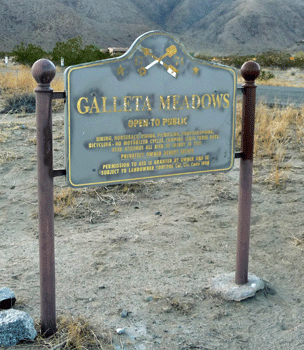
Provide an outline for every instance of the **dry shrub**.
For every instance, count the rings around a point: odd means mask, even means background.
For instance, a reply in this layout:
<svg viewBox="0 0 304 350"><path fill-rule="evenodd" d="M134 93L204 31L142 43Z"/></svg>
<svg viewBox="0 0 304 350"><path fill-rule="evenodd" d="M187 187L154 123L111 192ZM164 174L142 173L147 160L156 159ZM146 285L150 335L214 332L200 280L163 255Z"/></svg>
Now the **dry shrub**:
<svg viewBox="0 0 304 350"><path fill-rule="evenodd" d="M267 156L276 160L282 157L282 148L286 150L296 146L301 142L303 135L303 118L304 108L300 109L289 106L284 108L276 107L270 108L263 105L258 105L256 116L256 126L255 149L255 156Z"/></svg>
<svg viewBox="0 0 304 350"><path fill-rule="evenodd" d="M302 145L304 133L304 106L300 109L292 106L283 107L277 106L270 107L264 104L260 103L256 106L255 127L254 155L257 162L255 164L262 165L261 161L265 160L264 165L270 168L269 174L265 182L275 188L283 188L288 178L290 166L289 162L290 158L291 150L297 148ZM238 102L237 109L236 147L238 151L241 146L241 118L242 104Z"/></svg>
<svg viewBox="0 0 304 350"><path fill-rule="evenodd" d="M0 81L1 93L4 99L4 110L1 112L26 113L33 113L35 110L35 99L34 90L37 86L37 83L32 76L30 68L21 66L21 67L13 72L6 72L0 74ZM51 84L54 91L64 91L63 77L55 77ZM56 111L62 110L63 106L63 100L54 100L53 103L53 110Z"/></svg>
<svg viewBox="0 0 304 350"><path fill-rule="evenodd" d="M15 152L11 151L0 151L0 164L9 163L7 162L16 161L18 159L22 158L22 156L20 155L18 156Z"/></svg>
<svg viewBox="0 0 304 350"><path fill-rule="evenodd" d="M265 181L265 183L270 185L271 188L283 189L285 186L289 176L290 164L286 163L286 149L282 146L277 149L277 150L273 160L272 163L271 167L270 172Z"/></svg>
<svg viewBox="0 0 304 350"><path fill-rule="evenodd" d="M189 315L193 309L194 308L194 304L190 302L186 302L181 300L178 298L173 298L172 300L168 299L168 301L173 310L177 311L182 314L185 315Z"/></svg>
<svg viewBox="0 0 304 350"><path fill-rule="evenodd" d="M111 185L109 186L94 188L96 187L84 188L80 191L96 199L101 202L104 202L108 204L116 206L118 204L122 203L130 205L135 199L137 193L142 195L148 192L150 187L156 184L152 181L145 182L141 182L126 184Z"/></svg>
<svg viewBox="0 0 304 350"><path fill-rule="evenodd" d="M263 104L258 104L256 109L255 124L255 132L254 149L255 157L259 158L268 157L266 158L276 159L281 156L276 156L277 152L282 152L282 148L286 149L302 142L304 131L304 107L300 109L289 106L281 109L279 106L269 107ZM242 106L240 102L237 106L237 117L236 140L236 148L240 150L241 142L241 114Z"/></svg>
<svg viewBox="0 0 304 350"><path fill-rule="evenodd" d="M289 237L294 245L298 247L303 251L304 241L304 234L301 234L301 235L297 237L294 235Z"/></svg>
<svg viewBox="0 0 304 350"><path fill-rule="evenodd" d="M74 207L76 203L76 198L79 196L80 192L69 187L65 187L65 188L56 189L54 196L54 214L55 216L59 216L66 217L70 208L70 207Z"/></svg>
<svg viewBox="0 0 304 350"><path fill-rule="evenodd" d="M11 93L32 93L37 86L37 83L33 77L30 68L23 66L19 66L21 67L12 72L2 73L0 75L0 84L1 88L4 92ZM50 83L54 91L63 91L64 87L63 84L63 78L55 76L54 80Z"/></svg>
<svg viewBox="0 0 304 350"><path fill-rule="evenodd" d="M278 78L273 78L269 80L264 80L258 81L258 85L274 86L278 86L295 87L304 87L304 83L292 83L288 81Z"/></svg>
<svg viewBox="0 0 304 350"><path fill-rule="evenodd" d="M119 212L119 205L127 205L129 206L133 203L138 203L138 197L148 195L149 190L153 187L155 183L151 181L147 182L143 182L119 185L112 185L104 187L86 187L78 189L67 187L55 188L54 195L54 214L56 217L64 219L69 218L75 218L87 220L91 223L101 222L106 221L109 215L117 215ZM32 215L32 218L37 218L37 209ZM104 204L101 208L100 204Z"/></svg>
<svg viewBox="0 0 304 350"><path fill-rule="evenodd" d="M95 331L88 321L82 317L65 316L58 319L57 324L57 332L53 335L51 337L45 338L40 335L36 338L34 342L30 345L30 349L43 349L58 350L62 349L69 350L113 350L111 331L102 330L98 330L99 334L97 335ZM26 344L22 344L23 348L29 349ZM40 324L37 324L37 330L39 334Z"/></svg>
<svg viewBox="0 0 304 350"><path fill-rule="evenodd" d="M8 94L15 93L28 93L33 91L37 84L31 74L30 69L25 67L21 67L21 68L14 71L0 74L0 82L1 88L4 92Z"/></svg>
<svg viewBox="0 0 304 350"><path fill-rule="evenodd" d="M3 113L34 113L35 111L35 97L34 93L14 93L13 95L9 96L7 96L4 100L3 109L0 111Z"/></svg>
<svg viewBox="0 0 304 350"><path fill-rule="evenodd" d="M67 338L66 340L65 349L75 349L79 350L84 349L106 349L112 348L111 343L111 336L103 336L99 339L91 328L87 320L86 320L81 317L76 318L70 317L65 317L60 320L58 329L58 333L63 335Z"/></svg>

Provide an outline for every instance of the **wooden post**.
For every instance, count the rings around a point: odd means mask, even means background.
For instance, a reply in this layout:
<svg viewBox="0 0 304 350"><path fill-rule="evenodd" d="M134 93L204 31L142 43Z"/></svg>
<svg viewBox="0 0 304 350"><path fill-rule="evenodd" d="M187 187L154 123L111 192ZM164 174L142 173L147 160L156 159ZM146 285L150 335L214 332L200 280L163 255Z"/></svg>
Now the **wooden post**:
<svg viewBox="0 0 304 350"><path fill-rule="evenodd" d="M40 281L41 317L41 335L48 337L56 332L55 282L54 231L54 215L53 192L53 160L52 137L52 108L51 104L52 100L53 89L50 88L50 84L54 77L56 72L56 68L52 62L46 59L42 59L35 62L32 68L32 74L39 86L35 89L36 95L36 111L37 133L37 155L38 177L38 209L39 231Z"/></svg>
<svg viewBox="0 0 304 350"><path fill-rule="evenodd" d="M240 161L240 179L238 203L238 220L237 243L236 266L235 283L240 285L248 283L249 242L250 230L251 196L254 140L255 113L256 93L255 79L259 76L260 71L260 67L255 61L250 61L243 64L241 71L242 76L245 80L245 82L242 86L244 90L243 100L242 119L241 152L243 156Z"/></svg>

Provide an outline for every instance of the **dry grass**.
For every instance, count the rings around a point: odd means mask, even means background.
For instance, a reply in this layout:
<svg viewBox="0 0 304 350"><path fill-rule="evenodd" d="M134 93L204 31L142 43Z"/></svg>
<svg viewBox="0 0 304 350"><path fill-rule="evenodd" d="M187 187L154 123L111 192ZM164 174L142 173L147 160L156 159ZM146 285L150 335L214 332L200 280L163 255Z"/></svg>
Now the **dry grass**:
<svg viewBox="0 0 304 350"><path fill-rule="evenodd" d="M257 81L258 85L279 86L292 87L304 87L304 82L297 82L291 83L285 80L278 78L272 78L274 79L264 80L266 81L261 80Z"/></svg>
<svg viewBox="0 0 304 350"><path fill-rule="evenodd" d="M69 208L73 208L74 207L76 203L76 199L79 195L80 194L78 190L75 190L69 187L64 188L56 189L54 195L54 214L55 216L59 216L66 217L68 213Z"/></svg>
<svg viewBox="0 0 304 350"><path fill-rule="evenodd" d="M40 334L40 324L37 324L36 327L38 334L37 338L29 344L29 342L25 342L16 346L15 348L31 349L68 350L110 350L114 349L112 343L112 335L110 331L100 330L98 336L95 331L88 321L81 317L75 318L71 316L67 316L58 319L57 324L57 332L53 335L51 337L45 338Z"/></svg>
<svg viewBox="0 0 304 350"><path fill-rule="evenodd" d="M302 234L298 237L294 236L294 235L289 237L289 238L293 244L297 247L298 247L302 250L303 250L304 242L304 234Z"/></svg>
<svg viewBox="0 0 304 350"><path fill-rule="evenodd" d="M172 299L167 298L167 300L172 309L184 315L190 315L194 307L194 304L192 303L183 301L176 297Z"/></svg>
<svg viewBox="0 0 304 350"><path fill-rule="evenodd" d="M255 164L261 165L269 167L269 174L265 181L269 185L274 188L283 188L288 178L290 168L291 150L298 149L303 145L304 127L304 106L300 109L289 106L285 108L275 107L271 108L259 103L256 108L255 127L255 139L254 148ZM237 107L236 147L239 151L241 140L241 114L242 106L240 102Z"/></svg>
<svg viewBox="0 0 304 350"><path fill-rule="evenodd" d="M11 100L13 97L17 100L28 100L33 94L34 90L37 86L37 83L34 79L31 73L31 69L27 67L21 66L19 68L12 72L11 71L2 73L0 73L0 92L4 99L4 103L5 105L6 99ZM55 77L53 81L52 80L51 86L54 91L63 91L64 89L63 77ZM58 111L63 109L63 100L54 100L53 103L53 110Z"/></svg>
<svg viewBox="0 0 304 350"><path fill-rule="evenodd" d="M98 337L93 330L87 320L86 320L81 317L76 318L70 317L65 317L59 320L58 330L54 338L61 346L61 348L68 349L75 349L79 350L86 349L102 349L100 350L109 349L113 349L112 344L112 338L110 333L104 333ZM52 349L54 349L54 345ZM56 347L59 349L60 347Z"/></svg>
<svg viewBox="0 0 304 350"><path fill-rule="evenodd" d="M81 218L87 220L91 223L95 223L99 221L105 221L110 214L110 216L118 214L120 205L131 205L138 202L138 195L142 196L146 194L153 185L154 187L154 181L130 184L116 185L96 188L92 187L77 189L66 187L61 187L55 188L54 199L54 215L60 218ZM106 205L106 207L100 207L97 203L102 203ZM34 212L32 217L37 218L37 211Z"/></svg>
<svg viewBox="0 0 304 350"><path fill-rule="evenodd" d="M31 69L24 66L19 66L21 67L12 72L11 71L2 73L0 75L0 86L3 91L11 94L16 92L21 93L31 93L37 87L37 83L34 79L31 73ZM52 80L51 86L54 91L63 91L63 77L55 77L53 81Z"/></svg>
<svg viewBox="0 0 304 350"><path fill-rule="evenodd" d="M22 157L21 155L17 155L15 152L11 151L0 151L0 164L8 163L9 162L18 160L16 159L21 159Z"/></svg>

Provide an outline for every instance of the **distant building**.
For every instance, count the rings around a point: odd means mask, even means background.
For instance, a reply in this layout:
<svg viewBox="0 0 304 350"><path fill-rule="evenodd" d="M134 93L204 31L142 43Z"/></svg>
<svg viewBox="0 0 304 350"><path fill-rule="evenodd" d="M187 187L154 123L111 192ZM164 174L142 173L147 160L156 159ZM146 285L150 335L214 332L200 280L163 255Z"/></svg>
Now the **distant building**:
<svg viewBox="0 0 304 350"><path fill-rule="evenodd" d="M113 47L109 47L108 50L111 55L113 55L121 53L121 54L126 52L128 49L129 48Z"/></svg>

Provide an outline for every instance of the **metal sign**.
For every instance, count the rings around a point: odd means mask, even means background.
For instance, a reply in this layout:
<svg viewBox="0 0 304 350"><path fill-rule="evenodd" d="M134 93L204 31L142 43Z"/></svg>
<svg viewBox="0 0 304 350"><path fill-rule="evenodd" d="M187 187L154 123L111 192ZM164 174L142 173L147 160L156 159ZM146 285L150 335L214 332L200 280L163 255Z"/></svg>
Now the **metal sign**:
<svg viewBox="0 0 304 350"><path fill-rule="evenodd" d="M138 38L127 52L122 57L69 67L65 72L65 88L67 96L65 116L66 162L68 184L73 187L102 185L179 175L194 174L229 170L233 167L234 155L236 92L236 72L233 68L196 59L189 55L180 43L170 35L162 32L149 32Z"/></svg>

